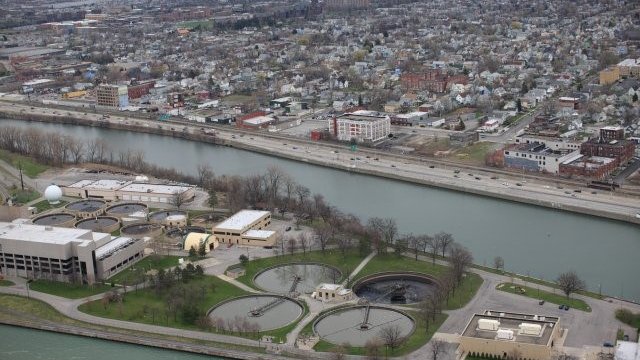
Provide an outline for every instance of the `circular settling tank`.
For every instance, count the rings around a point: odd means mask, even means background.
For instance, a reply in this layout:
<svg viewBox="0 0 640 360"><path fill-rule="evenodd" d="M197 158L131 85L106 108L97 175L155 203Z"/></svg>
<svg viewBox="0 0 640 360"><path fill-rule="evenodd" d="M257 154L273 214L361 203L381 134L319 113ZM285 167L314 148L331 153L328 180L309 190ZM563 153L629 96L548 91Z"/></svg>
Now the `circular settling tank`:
<svg viewBox="0 0 640 360"><path fill-rule="evenodd" d="M314 331L318 336L324 340L334 344L342 344L347 343L353 346L362 347L369 341L382 338L381 332L388 327L397 327L400 333L400 337L407 337L415 330L415 323L413 319L401 311L389 308L370 306L355 306L332 311L320 317L314 324Z"/></svg>
<svg viewBox="0 0 640 360"><path fill-rule="evenodd" d="M121 203L108 207L106 210L106 214L119 217L126 216L136 213L141 212L146 212L148 208L145 204L141 203Z"/></svg>
<svg viewBox="0 0 640 360"><path fill-rule="evenodd" d="M65 208L70 211L81 213L92 213L100 210L104 207L106 203L104 200L90 199L81 200L70 203Z"/></svg>
<svg viewBox="0 0 640 360"><path fill-rule="evenodd" d="M210 227L222 221L227 218L227 214L217 213L206 213L195 216L191 218L191 223L196 225Z"/></svg>
<svg viewBox="0 0 640 360"><path fill-rule="evenodd" d="M416 273L400 273L384 273L374 274L358 281L353 286L353 291L359 298L363 298L367 300L371 303L398 304L407 304L416 303L422 300L438 286L436 280L427 275Z"/></svg>
<svg viewBox="0 0 640 360"><path fill-rule="evenodd" d="M240 322L251 325L244 327L258 329L260 331L271 330L281 328L296 321L303 313L303 307L297 302L285 297L266 295L254 295L252 296L246 296L228 300L216 306L210 310L208 315L214 324L220 323L224 320L225 325L231 322Z"/></svg>
<svg viewBox="0 0 640 360"><path fill-rule="evenodd" d="M187 216L187 213L185 211L175 210L165 210L161 211L157 211L152 213L150 213L148 217L150 222L158 223L162 223L166 221L168 217L169 218L175 216Z"/></svg>
<svg viewBox="0 0 640 360"><path fill-rule="evenodd" d="M135 238L139 238L149 236L155 236L160 234L162 230L160 225L149 223L135 223L133 224L126 225L121 228L121 235L125 236L129 236Z"/></svg>
<svg viewBox="0 0 640 360"><path fill-rule="evenodd" d="M118 218L113 217L101 216L102 217L84 219L77 222L75 226L77 228L95 231L98 232L107 232L109 233L115 231L119 228L119 222Z"/></svg>
<svg viewBox="0 0 640 360"><path fill-rule="evenodd" d="M33 219L32 223L38 225L51 226L57 226L68 227L72 226L76 219L74 215L66 213L54 213L50 214L39 216Z"/></svg>
<svg viewBox="0 0 640 360"><path fill-rule="evenodd" d="M293 290L300 293L311 293L315 290L316 286L322 283L337 283L340 279L342 275L340 271L330 266L321 264L311 264L294 263L290 264L284 264L269 268L257 274L254 278L254 283L263 290L275 293L289 293Z"/></svg>

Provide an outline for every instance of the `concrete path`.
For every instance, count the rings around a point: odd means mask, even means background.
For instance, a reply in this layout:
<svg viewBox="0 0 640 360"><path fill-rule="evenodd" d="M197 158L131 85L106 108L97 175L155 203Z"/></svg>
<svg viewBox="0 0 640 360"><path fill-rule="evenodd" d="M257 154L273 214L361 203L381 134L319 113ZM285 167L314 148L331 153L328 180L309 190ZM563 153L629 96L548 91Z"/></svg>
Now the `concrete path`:
<svg viewBox="0 0 640 360"><path fill-rule="evenodd" d="M242 283L223 274L214 275L222 280L227 282L245 291L252 293L260 293L260 291L254 289Z"/></svg>
<svg viewBox="0 0 640 360"><path fill-rule="evenodd" d="M352 272L347 279L345 279L342 283L343 286L346 286L348 281L354 279L357 274L364 268L373 257L375 257L376 253L377 252L373 251L364 259L361 262Z"/></svg>

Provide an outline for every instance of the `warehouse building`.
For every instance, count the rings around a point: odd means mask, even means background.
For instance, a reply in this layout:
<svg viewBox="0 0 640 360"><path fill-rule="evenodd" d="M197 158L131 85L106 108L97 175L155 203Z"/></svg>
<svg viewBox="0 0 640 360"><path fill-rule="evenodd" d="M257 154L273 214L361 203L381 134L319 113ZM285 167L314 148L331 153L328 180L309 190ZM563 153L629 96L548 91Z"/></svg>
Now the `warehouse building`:
<svg viewBox="0 0 640 360"><path fill-rule="evenodd" d="M271 213L267 211L247 210L242 210L217 225L213 229L213 233L218 241L221 243L256 246L269 247L275 245L276 235L276 231L265 230L266 227L271 224Z"/></svg>
<svg viewBox="0 0 640 360"><path fill-rule="evenodd" d="M104 179L102 180L81 180L73 184L61 187L65 196L85 198L98 198L110 201L122 200L123 201L137 201L163 203L170 203L173 197L178 194L183 197L184 203L192 200L195 196L195 187L187 184L152 184L128 181Z"/></svg>
<svg viewBox="0 0 640 360"><path fill-rule="evenodd" d="M465 353L481 357L494 356L502 358L506 358L512 354L519 353L520 359L546 360L551 358L551 354L555 344L562 336L562 332L559 326L559 318L551 316L544 316L529 314L489 311L479 314L474 314L467 325L460 338L460 348Z"/></svg>
<svg viewBox="0 0 640 360"><path fill-rule="evenodd" d="M33 279L47 279L55 281L80 282L91 284L97 281L104 280L129 266L142 258L144 254L144 241L123 237L113 237L109 234L74 228L67 228L20 223L0 223L0 269L4 275L17 276Z"/></svg>
<svg viewBox="0 0 640 360"><path fill-rule="evenodd" d="M334 135L338 140L347 141L354 140L358 142L376 142L387 138L391 132L391 120L389 116L372 111L363 110L359 110L351 113L346 113L332 120L331 128L333 129Z"/></svg>

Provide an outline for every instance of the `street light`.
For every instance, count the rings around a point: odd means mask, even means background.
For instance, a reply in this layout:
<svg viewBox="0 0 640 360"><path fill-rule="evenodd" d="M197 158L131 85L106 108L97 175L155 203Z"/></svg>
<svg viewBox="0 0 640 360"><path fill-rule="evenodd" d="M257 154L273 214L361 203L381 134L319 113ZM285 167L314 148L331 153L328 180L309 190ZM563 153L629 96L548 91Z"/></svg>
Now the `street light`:
<svg viewBox="0 0 640 360"><path fill-rule="evenodd" d="M29 288L30 283L34 280L30 279L28 280L27 281L26 286L27 294L27 298L30 299L30 295Z"/></svg>

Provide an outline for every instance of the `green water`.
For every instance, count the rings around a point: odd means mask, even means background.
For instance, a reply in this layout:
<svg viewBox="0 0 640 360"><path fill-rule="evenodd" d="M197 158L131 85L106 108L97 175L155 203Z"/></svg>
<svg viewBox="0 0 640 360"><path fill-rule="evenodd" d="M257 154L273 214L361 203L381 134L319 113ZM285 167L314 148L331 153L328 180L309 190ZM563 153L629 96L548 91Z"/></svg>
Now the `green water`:
<svg viewBox="0 0 640 360"><path fill-rule="evenodd" d="M90 338L22 328L4 325L0 325L0 360L103 360L127 360L131 359L140 360L222 360L223 358L185 353L175 351L114 342Z"/></svg>

